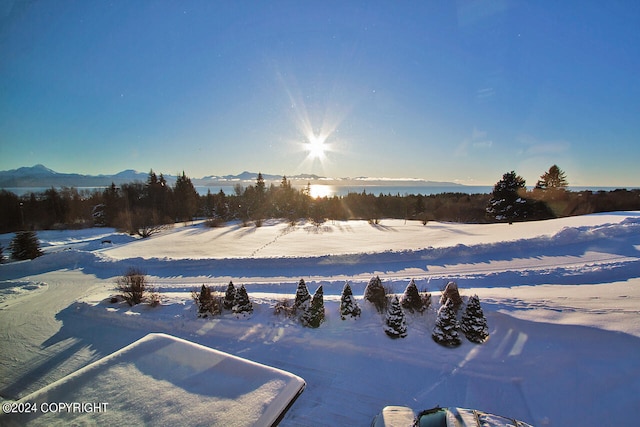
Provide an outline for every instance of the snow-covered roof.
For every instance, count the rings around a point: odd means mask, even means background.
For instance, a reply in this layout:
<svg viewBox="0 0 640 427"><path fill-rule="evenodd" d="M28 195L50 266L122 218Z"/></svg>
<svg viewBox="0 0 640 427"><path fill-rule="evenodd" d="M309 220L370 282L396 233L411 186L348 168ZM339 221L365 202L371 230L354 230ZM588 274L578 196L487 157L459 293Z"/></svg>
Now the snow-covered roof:
<svg viewBox="0 0 640 427"><path fill-rule="evenodd" d="M305 387L305 381L296 375L222 352L169 335L152 333L126 347L87 366L23 398L20 402L35 404L39 411L19 417L11 417L8 421L22 425L28 421L30 425L81 424L85 422L98 425L197 425L270 426L276 423ZM60 403L91 403L91 406L81 406L71 410L58 407Z"/></svg>

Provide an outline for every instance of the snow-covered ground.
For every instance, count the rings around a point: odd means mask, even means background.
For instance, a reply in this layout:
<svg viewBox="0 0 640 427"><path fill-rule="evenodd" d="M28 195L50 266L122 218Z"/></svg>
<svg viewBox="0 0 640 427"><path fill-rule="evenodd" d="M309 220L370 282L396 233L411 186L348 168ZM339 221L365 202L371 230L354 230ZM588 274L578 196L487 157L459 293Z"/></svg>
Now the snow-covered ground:
<svg viewBox="0 0 640 427"><path fill-rule="evenodd" d="M535 425L635 425L640 397L640 212L622 212L527 223L482 225L384 220L377 226L364 221L328 222L320 226L270 221L258 228L233 225L211 230L198 223L180 225L144 241L106 229L39 232L45 255L33 261L0 264L0 396L5 399L19 399L153 332L165 333L296 374L306 381L307 387L280 425L366 425L386 405L406 405L418 410L438 405L470 407L518 418ZM442 348L431 339L440 289L450 280L456 280L464 297L478 294L489 324L490 339L480 346L464 340L460 348ZM384 334L382 317L360 300L365 286L374 274L400 295L411 278L434 295L432 307L423 315L407 315L408 337L394 340ZM214 319L198 319L189 293L203 284L225 287L230 280L247 288L255 310L249 319L236 319L230 312ZM290 319L273 315L273 303L293 296L299 278L304 278L311 292L323 285L327 320L317 329L305 328ZM115 279L131 266L143 268L164 299L160 307L110 304ZM359 319L342 321L338 313L339 296L347 280L364 311ZM13 235L0 235L0 244L6 248Z"/></svg>

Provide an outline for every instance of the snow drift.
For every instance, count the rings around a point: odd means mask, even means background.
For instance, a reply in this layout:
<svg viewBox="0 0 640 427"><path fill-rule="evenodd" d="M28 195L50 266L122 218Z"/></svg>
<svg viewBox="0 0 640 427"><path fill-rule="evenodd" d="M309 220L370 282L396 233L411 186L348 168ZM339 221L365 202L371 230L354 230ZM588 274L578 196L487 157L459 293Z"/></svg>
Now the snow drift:
<svg viewBox="0 0 640 427"><path fill-rule="evenodd" d="M101 425L184 425L273 426L303 390L306 383L301 378L281 370L269 367L164 334L151 334L118 351L75 372L20 400L17 405L35 405L36 412L3 416L2 425L63 425L87 423ZM62 402L70 404L74 403L93 404L93 408L73 407L61 407Z"/></svg>

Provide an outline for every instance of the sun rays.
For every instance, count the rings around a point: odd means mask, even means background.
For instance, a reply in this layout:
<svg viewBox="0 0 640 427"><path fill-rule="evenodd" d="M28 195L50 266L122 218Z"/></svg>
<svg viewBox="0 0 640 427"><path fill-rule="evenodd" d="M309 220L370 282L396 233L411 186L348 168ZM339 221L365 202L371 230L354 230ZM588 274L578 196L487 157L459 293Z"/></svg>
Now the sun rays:
<svg viewBox="0 0 640 427"><path fill-rule="evenodd" d="M337 153L337 128L339 121L329 126L325 121L319 131L314 130L308 115L304 106L301 107L304 111L303 115L297 115L299 120L297 124L300 136L298 141L296 141L296 150L306 153L306 155L299 166L299 169L311 172L319 168L322 172L328 164L331 163L331 155Z"/></svg>
<svg viewBox="0 0 640 427"><path fill-rule="evenodd" d="M312 161L318 160L322 163L326 159L326 154L330 147L326 142L326 136L320 135L308 135L307 138L307 142L304 143L304 148L308 153L307 158Z"/></svg>
<svg viewBox="0 0 640 427"><path fill-rule="evenodd" d="M331 163L335 154L339 153L338 146L340 142L338 138L339 126L348 113L351 107L346 107L336 100L331 92L323 102L313 103L313 97L303 96L292 73L287 73L286 77L281 73L277 74L288 97L291 117L297 130L297 134L293 141L294 151L306 153L297 169L307 173L324 172L327 165ZM332 108L325 107L332 104Z"/></svg>

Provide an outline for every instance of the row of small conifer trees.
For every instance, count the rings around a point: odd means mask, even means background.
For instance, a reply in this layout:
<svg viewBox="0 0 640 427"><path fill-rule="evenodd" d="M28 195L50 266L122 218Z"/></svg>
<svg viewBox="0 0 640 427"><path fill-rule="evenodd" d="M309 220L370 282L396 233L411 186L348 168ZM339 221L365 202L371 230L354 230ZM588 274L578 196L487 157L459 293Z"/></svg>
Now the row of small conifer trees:
<svg viewBox="0 0 640 427"><path fill-rule="evenodd" d="M488 326L477 295L470 297L459 322L458 315L463 302L455 282L449 282L443 291L432 336L433 340L439 344L449 347L456 347L462 343L458 331L462 331L468 340L475 343L481 343L489 339ZM371 302L382 314L386 309L384 330L386 334L392 338L403 338L407 336L407 327L405 311L421 313L427 309L431 302L431 295L426 292L419 293L413 278L400 298L394 295L390 301L387 297L388 292L383 287L380 278L376 276L370 280L364 292L364 300Z"/></svg>
<svg viewBox="0 0 640 427"><path fill-rule="evenodd" d="M241 285L237 290L232 281L230 281L223 297L220 293L203 284L200 291L192 291L192 297L198 309L198 317L204 318L221 314L225 310L230 310L239 317L250 315L253 311L253 305L249 298L248 294L244 285Z"/></svg>
<svg viewBox="0 0 640 427"><path fill-rule="evenodd" d="M487 321L482 309L478 296L474 295L469 298L459 321L458 318L463 302L455 282L449 282L443 292L440 301L441 306L438 311L436 322L432 334L432 338L439 344L449 347L456 347L460 345L461 341L459 331L461 331L469 341L480 344L486 341L489 336Z"/></svg>
<svg viewBox="0 0 640 427"><path fill-rule="evenodd" d="M458 315L463 304L457 286L454 282L449 282L443 292L432 337L439 344L454 348L462 343L458 331L462 331L470 342L483 343L489 336L487 323L477 295L470 297L460 319ZM406 310L412 313L422 313L431 305L431 295L425 291L419 292L414 280L412 279L399 299L395 294L390 300L388 296L391 292L383 286L380 279L377 275L370 280L364 291L364 300L374 305L379 313L385 313L384 331L390 338L402 338L407 336ZM237 289L231 281L223 295L202 284L201 292L193 291L192 296L198 308L198 317L206 317L220 314L224 310L230 310L238 316L246 316L254 310L244 285ZM303 278L299 280L293 304L286 299L275 304L274 312L298 319L305 327L318 328L324 320L325 314L322 285L318 287L312 297ZM353 295L352 289L347 281L342 292L340 306L340 315L342 320L360 317L361 310Z"/></svg>

